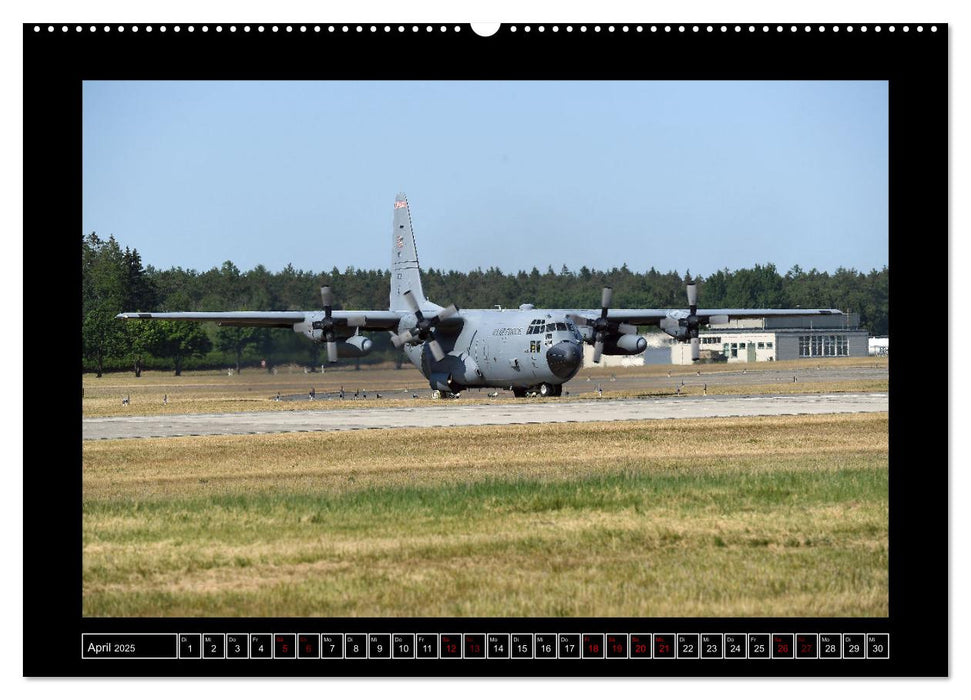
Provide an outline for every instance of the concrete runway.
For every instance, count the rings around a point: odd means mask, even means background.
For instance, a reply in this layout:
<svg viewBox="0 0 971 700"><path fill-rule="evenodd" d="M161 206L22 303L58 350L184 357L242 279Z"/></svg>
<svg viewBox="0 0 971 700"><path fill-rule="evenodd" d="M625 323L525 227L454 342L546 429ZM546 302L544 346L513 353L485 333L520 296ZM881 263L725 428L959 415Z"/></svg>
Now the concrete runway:
<svg viewBox="0 0 971 700"><path fill-rule="evenodd" d="M889 411L888 393L769 396L706 396L543 402L504 399L495 403L451 406L447 402L404 408L346 409L320 411L272 412L95 418L83 419L82 433L85 440L210 435L230 435L419 427L434 427L694 418L873 412Z"/></svg>

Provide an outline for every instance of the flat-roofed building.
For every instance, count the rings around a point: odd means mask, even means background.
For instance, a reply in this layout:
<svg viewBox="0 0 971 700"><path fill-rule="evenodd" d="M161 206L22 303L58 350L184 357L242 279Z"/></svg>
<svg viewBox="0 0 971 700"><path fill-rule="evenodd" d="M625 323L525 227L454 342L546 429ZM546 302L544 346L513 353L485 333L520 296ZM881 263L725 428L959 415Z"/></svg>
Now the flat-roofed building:
<svg viewBox="0 0 971 700"><path fill-rule="evenodd" d="M852 313L841 316L810 316L779 318L740 319L708 328L699 333L701 359L716 362L755 362L836 357L867 357L869 352L867 331L859 328L859 314ZM690 345L673 342L671 349L671 364L692 364Z"/></svg>

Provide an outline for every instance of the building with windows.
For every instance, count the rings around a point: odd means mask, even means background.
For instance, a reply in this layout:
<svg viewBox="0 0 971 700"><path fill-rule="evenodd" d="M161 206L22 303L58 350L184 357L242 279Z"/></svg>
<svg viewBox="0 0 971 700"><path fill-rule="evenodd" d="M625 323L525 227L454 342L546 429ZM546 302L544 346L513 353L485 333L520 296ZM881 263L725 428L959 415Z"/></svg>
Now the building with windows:
<svg viewBox="0 0 971 700"><path fill-rule="evenodd" d="M869 352L867 331L859 328L859 314L852 313L841 316L814 316L775 318L739 319L701 331L699 335L701 359L716 362L756 362L835 357L866 357ZM671 364L692 364L690 345L676 343L671 346Z"/></svg>

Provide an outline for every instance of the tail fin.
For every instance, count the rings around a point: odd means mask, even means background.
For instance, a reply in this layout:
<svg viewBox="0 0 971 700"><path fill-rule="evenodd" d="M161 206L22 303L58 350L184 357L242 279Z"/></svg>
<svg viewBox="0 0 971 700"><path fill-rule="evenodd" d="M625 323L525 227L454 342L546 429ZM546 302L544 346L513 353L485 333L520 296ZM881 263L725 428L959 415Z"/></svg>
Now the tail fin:
<svg viewBox="0 0 971 700"><path fill-rule="evenodd" d="M421 308L435 306L428 303L423 294L417 253L407 198L402 192L395 197L393 222L390 303L390 311L408 311L409 307L404 298L404 293L410 290Z"/></svg>

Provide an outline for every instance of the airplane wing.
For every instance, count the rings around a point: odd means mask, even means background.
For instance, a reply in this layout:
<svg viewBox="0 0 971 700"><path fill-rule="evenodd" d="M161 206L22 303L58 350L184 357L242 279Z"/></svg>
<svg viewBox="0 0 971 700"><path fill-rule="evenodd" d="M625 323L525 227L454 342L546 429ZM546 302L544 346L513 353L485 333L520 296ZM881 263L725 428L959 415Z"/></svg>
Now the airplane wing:
<svg viewBox="0 0 971 700"><path fill-rule="evenodd" d="M844 313L837 309L765 309L743 308L722 308L720 309L697 309L696 315L700 323L705 324L710 322L725 323L735 319L769 317L824 316L840 316ZM610 309L607 316L608 320L635 325L659 325L662 319L685 317L689 314L686 309ZM585 317L595 318L601 315L601 309L590 309L573 312Z"/></svg>
<svg viewBox="0 0 971 700"><path fill-rule="evenodd" d="M689 309L609 309L613 289L608 287L603 290L601 310L589 309L571 313L566 315L583 328L582 332L586 342L594 344L593 362L598 362L607 340L636 333L636 326L656 325L673 338L682 342L690 342L693 361L700 358L699 330L702 324L727 324L733 319L747 318L825 316L843 316L839 309L771 309L737 308L701 309L696 308L696 287L692 283L688 288Z"/></svg>
<svg viewBox="0 0 971 700"><path fill-rule="evenodd" d="M616 329L617 324L635 325L657 325L667 331L676 327L690 330L695 338L700 324L723 324L738 318L820 316L843 315L839 309L773 309L739 308L697 309L697 284L690 281L686 286L688 309L610 309L614 291L610 286L602 289L601 309L564 310L567 316L573 317L579 325L596 327L597 334L601 336ZM621 333L634 333L629 328Z"/></svg>
<svg viewBox="0 0 971 700"><path fill-rule="evenodd" d="M323 317L323 312L283 311L257 312L253 310L233 312L130 312L118 314L116 318L128 320L139 319L175 320L203 322L213 322L223 326L247 326L277 328L292 328L297 324L318 320ZM400 319L405 313L374 310L332 311L332 318L346 320L349 326L356 327L366 330L388 330L396 328Z"/></svg>

